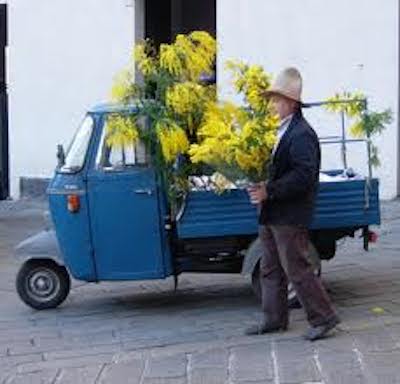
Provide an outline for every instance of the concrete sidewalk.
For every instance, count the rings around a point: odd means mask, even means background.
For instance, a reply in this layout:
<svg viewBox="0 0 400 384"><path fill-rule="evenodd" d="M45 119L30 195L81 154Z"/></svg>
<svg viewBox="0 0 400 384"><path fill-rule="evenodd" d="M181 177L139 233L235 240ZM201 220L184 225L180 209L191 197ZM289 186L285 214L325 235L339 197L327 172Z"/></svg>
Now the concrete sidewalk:
<svg viewBox="0 0 400 384"><path fill-rule="evenodd" d="M181 278L178 291L174 293L172 280L154 282L89 284L75 283L69 298L60 309L44 312L35 312L23 305L15 293L14 282L18 264L12 260L12 248L17 242L41 228L43 204L26 202L0 204L0 383L187 383L228 384L263 383L400 383L400 245L400 201L383 203L384 223L379 230L380 240L368 253L363 252L361 239L349 240L339 246L337 255L331 262L323 264L323 279L343 320L333 337L314 343L305 342L301 336L307 325L302 310L292 310L289 332L263 336L243 337L243 330L259 318L259 307L251 291L248 280L241 276L184 274Z"/></svg>

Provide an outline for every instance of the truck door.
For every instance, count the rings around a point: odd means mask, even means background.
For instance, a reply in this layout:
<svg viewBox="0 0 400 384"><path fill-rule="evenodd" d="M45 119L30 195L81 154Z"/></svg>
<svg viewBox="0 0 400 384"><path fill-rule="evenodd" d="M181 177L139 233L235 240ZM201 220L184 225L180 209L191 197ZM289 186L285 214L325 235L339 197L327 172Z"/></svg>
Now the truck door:
<svg viewBox="0 0 400 384"><path fill-rule="evenodd" d="M103 128L95 160L92 168L88 173L88 189L91 227L95 261L99 280L128 280L158 278L166 277L167 269L164 260L165 248L164 244L163 221L160 211L158 190L155 170L150 166L144 145L139 143L122 146L110 146L107 140L107 120L105 116L102 122Z"/></svg>

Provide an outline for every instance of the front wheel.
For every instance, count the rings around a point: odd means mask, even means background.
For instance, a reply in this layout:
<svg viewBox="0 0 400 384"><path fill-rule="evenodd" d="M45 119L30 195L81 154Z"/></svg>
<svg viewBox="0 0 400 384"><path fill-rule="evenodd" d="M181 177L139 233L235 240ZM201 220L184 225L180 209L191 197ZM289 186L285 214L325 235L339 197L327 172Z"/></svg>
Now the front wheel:
<svg viewBox="0 0 400 384"><path fill-rule="evenodd" d="M17 275L16 282L16 289L22 301L29 306L38 310L42 310L55 308L63 302L69 294L70 288L70 277L65 267L59 265L55 262L51 260L29 260L23 264Z"/></svg>

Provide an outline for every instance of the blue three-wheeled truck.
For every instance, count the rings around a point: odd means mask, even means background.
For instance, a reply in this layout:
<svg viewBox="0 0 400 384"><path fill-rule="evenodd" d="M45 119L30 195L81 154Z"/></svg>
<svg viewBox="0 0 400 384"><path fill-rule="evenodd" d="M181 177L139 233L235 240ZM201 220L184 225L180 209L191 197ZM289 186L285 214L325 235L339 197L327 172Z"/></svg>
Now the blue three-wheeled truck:
<svg viewBox="0 0 400 384"><path fill-rule="evenodd" d="M219 273L244 273L250 276L255 293L259 295L258 266L261 250L257 237L257 211L250 203L246 192L240 189L233 189L221 194L196 185L184 196L177 216L172 219L165 192L151 157L142 143L133 144L129 147L111 147L107 138L107 117L111 114L135 114L135 106L100 105L88 112L65 154L59 147L59 164L48 188L48 192L52 226L19 244L15 253L23 261L15 282L19 296L28 305L36 309L55 308L65 300L70 290L70 277L89 282L132 280L163 279L186 272ZM337 240L362 231L364 247L368 248L369 226L380 223L378 181L369 175L365 177L356 177L342 170L325 173L327 180L321 182L314 218L310 230L310 258L319 272L319 261L332 258L335 253ZM350 140L329 138L320 141L324 144L341 143L343 148Z"/></svg>

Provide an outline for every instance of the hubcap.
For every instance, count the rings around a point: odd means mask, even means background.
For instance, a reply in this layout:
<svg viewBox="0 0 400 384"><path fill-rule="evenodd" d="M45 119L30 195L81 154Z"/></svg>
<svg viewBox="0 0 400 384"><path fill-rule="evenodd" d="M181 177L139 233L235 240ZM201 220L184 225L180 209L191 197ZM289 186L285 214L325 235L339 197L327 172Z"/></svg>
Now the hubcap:
<svg viewBox="0 0 400 384"><path fill-rule="evenodd" d="M26 282L26 290L29 296L33 299L37 301L44 302L50 301L56 297L59 291L60 287L60 282L56 273L50 269L42 267L44 268L38 268L32 271L28 276Z"/></svg>

